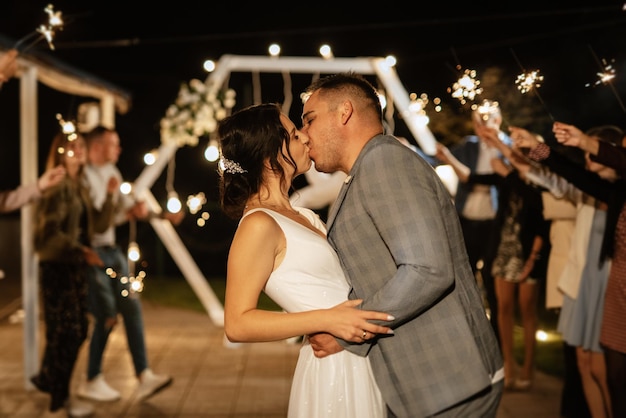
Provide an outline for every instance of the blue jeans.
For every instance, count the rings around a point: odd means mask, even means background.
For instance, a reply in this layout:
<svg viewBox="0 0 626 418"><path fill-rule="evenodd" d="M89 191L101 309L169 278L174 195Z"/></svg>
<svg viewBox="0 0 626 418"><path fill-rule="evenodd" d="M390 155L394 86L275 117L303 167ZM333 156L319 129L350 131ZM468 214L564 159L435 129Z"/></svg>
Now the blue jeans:
<svg viewBox="0 0 626 418"><path fill-rule="evenodd" d="M118 246L111 247L96 247L95 249L104 263L104 267L90 266L88 275L89 291L89 310L94 317L95 321L89 346L87 378L92 379L101 373L102 359L111 329L106 328L106 319L116 317L118 313L122 316L128 344L134 367L137 376L148 367L145 342L142 309L139 294L131 291L129 283L122 284L120 278L129 276L128 259ZM111 268L116 274L115 279L106 274L106 268ZM126 289L128 296L122 295Z"/></svg>

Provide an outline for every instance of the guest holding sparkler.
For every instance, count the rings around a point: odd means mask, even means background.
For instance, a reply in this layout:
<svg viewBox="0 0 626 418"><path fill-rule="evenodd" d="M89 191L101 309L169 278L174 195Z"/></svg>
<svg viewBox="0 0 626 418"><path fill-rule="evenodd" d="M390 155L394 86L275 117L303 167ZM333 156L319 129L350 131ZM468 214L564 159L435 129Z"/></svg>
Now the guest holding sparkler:
<svg viewBox="0 0 626 418"><path fill-rule="evenodd" d="M493 227L496 232L495 251L492 266L490 272L494 277L497 296L499 336L505 364L505 389L527 390L531 388L534 365L535 336L537 325L537 302L539 281L545 280L549 245L549 222L543 218L543 205L539 190L529 185L503 160L505 151L510 149L500 138L500 133L497 128L486 124L476 124L475 129L481 140L493 150L489 162L494 173L470 173L469 169L452 156L444 145L438 144L438 157L443 161L452 165L458 173L466 173L462 180L469 185L498 185L498 209ZM519 379L517 377L516 365L513 353L513 334L516 291L517 293L524 331L524 360Z"/></svg>
<svg viewBox="0 0 626 418"><path fill-rule="evenodd" d="M60 183L44 192L36 207L34 222L34 245L39 261L39 269L42 292L44 321L46 330L46 343L39 372L30 381L40 390L51 395L49 410L53 412L65 408L70 416L77 417L90 416L93 412L93 406L70 398L70 381L80 348L87 335L88 326L87 307L87 266L92 265L101 265L102 261L90 246L90 236L97 231L102 231L109 225L112 214L112 192L119 186L114 180L107 183L107 199L101 211L96 211L92 206L88 190L84 182L83 171L86 161L85 139L75 133L59 132L55 137L50 148L47 163L48 170L61 164L68 173Z"/></svg>
<svg viewBox="0 0 626 418"><path fill-rule="evenodd" d="M518 158L511 158L516 168L532 181L547 188L557 196L574 201L577 206L572 242L569 247L569 256L564 270L559 279L559 287L563 296L562 308L559 316L558 329L566 343L576 348L576 358L586 401L591 414L594 418L611 417L610 397L607 383L604 351L600 344L600 332L604 307L605 293L611 264L599 258L607 219L607 204L597 200L582 191L577 187L545 166L532 165ZM595 127L587 131L588 136L616 145L621 144L624 138L624 132L616 126L608 125ZM609 182L615 181L617 176L615 170L592 161L587 153L585 166L588 171ZM534 148L541 143L532 133L520 128L511 128L514 132L512 136L516 144L523 145L527 148ZM548 163L554 170L562 170L569 167L579 170L579 165L569 158L557 158L553 156ZM580 174L586 176L585 172L580 169Z"/></svg>
<svg viewBox="0 0 626 418"><path fill-rule="evenodd" d="M486 100L472 114L472 121L475 133L464 138L463 142L456 146L451 148L447 155L439 153L438 158L445 163L451 164L457 175L459 182L455 196L455 205L460 218L465 243L471 266L475 275L480 274L483 289L485 293L489 310L490 321L497 337L499 336L498 323L498 309L494 279L491 272L491 267L496 251L499 229L497 225L496 215L498 210L498 186L491 184L483 184L471 183L467 181L470 174L490 174L494 172L490 163L491 159L502 156L498 150L484 141L478 132L482 126L487 125L496 129L501 140L510 144L510 139L506 133L500 131L502 117L498 102ZM460 165L450 163L450 159L458 161Z"/></svg>
<svg viewBox="0 0 626 418"><path fill-rule="evenodd" d="M626 175L626 151L623 146L615 146L593 138L572 125L559 122L554 122L553 131L558 142L568 146L574 146L582 149L590 154L590 159L614 168L621 176L620 180L609 184L594 174L580 175L572 170L560 173L582 190L598 199L608 203L607 220L601 254L603 260L611 260L610 271L605 296L600 339L604 352L613 417L626 417L626 399L623 395L626 390L626 333L623 323L626 313L626 204L626 188L624 184L624 175ZM552 158L554 153L540 143L533 151L536 157L546 160Z"/></svg>
<svg viewBox="0 0 626 418"><path fill-rule="evenodd" d="M493 171L502 178L502 184L499 189L502 209L499 213L500 237L498 248L492 267L498 303L498 321L500 333L500 339L505 365L505 389L528 390L532 386L536 342L538 297L540 282L545 281L549 248L549 222L543 218L543 205L539 189L529 184L501 158L492 159ZM524 356L522 367L518 377L513 352L513 335L516 292L520 312L522 317ZM500 141L495 134L492 141Z"/></svg>

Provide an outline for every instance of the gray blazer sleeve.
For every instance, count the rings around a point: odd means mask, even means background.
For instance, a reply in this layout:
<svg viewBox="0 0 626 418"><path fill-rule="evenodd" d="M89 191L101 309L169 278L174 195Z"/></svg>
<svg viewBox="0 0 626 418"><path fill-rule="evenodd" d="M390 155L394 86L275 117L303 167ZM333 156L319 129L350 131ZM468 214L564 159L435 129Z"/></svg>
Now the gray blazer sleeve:
<svg viewBox="0 0 626 418"><path fill-rule="evenodd" d="M352 353L369 356L375 376L386 402L397 416L430 416L487 388L502 365L498 344L484 309L479 289L469 263L458 216L450 195L430 164L392 137L380 135L370 140L358 158L329 215L327 228L329 241L336 250L352 289L349 298L363 298L363 308L391 313L395 318L390 325L396 333L377 337L362 344L340 343Z"/></svg>
<svg viewBox="0 0 626 418"><path fill-rule="evenodd" d="M454 276L452 250L446 231L446 215L441 213L443 207L452 208L450 194L441 185L432 167L415 154L408 153L398 147L377 147L365 156L358 174L354 180L352 193L358 195L358 204L373 224L386 248L386 252L395 260L397 271L391 271L384 285L376 289L369 289L362 295L354 295L365 298L363 308L380 310L394 315L398 323L409 321L437 301L454 284ZM363 246L358 250L365 253L372 244L372 240L360 240L356 245ZM449 214L456 220L456 212Z"/></svg>

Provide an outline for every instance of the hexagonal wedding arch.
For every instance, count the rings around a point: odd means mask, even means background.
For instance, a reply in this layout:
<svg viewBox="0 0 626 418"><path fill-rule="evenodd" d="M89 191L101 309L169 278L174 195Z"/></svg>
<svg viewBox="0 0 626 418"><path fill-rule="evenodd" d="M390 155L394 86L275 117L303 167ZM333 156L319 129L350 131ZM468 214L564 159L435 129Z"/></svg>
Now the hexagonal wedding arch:
<svg viewBox="0 0 626 418"><path fill-rule="evenodd" d="M205 84L215 86L223 86L231 72L329 74L350 71L364 75L375 75L386 90L386 97L392 99L396 110L402 118L424 153L434 156L436 141L422 115L411 108L411 101L393 66L389 65L385 58L375 57L350 58L282 57L224 55L219 60L214 71L207 77ZM214 323L219 326L223 326L223 306L212 290L207 281L170 223L158 218L153 218L150 222ZM144 198L154 212L161 212L161 208L149 189L178 149L178 145L171 143L163 143L159 149L157 161L152 166L147 166L134 183L135 194Z"/></svg>

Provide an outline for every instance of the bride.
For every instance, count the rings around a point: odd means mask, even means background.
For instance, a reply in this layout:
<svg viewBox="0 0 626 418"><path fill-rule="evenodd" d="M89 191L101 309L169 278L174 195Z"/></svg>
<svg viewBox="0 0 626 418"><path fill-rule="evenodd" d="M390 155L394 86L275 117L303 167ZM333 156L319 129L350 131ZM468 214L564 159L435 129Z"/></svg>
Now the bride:
<svg viewBox="0 0 626 418"><path fill-rule="evenodd" d="M248 107L221 121L218 130L222 153L220 161L220 203L224 212L233 219L240 219L228 256L225 304L225 334L231 342L256 342L280 340L296 336L305 336L294 374L290 397L288 417L380 418L385 416L386 407L372 374L368 358L355 355L345 350L324 358L316 358L306 336L321 332L329 333L355 344L383 336L392 337L393 331L381 323L392 318L388 314L358 309L361 300L347 301L349 286L342 271L338 257L326 240L325 226L317 214L308 209L290 206L289 195L293 179L311 168L307 138L275 104L263 104ZM262 290L286 312L268 311L256 308Z"/></svg>

